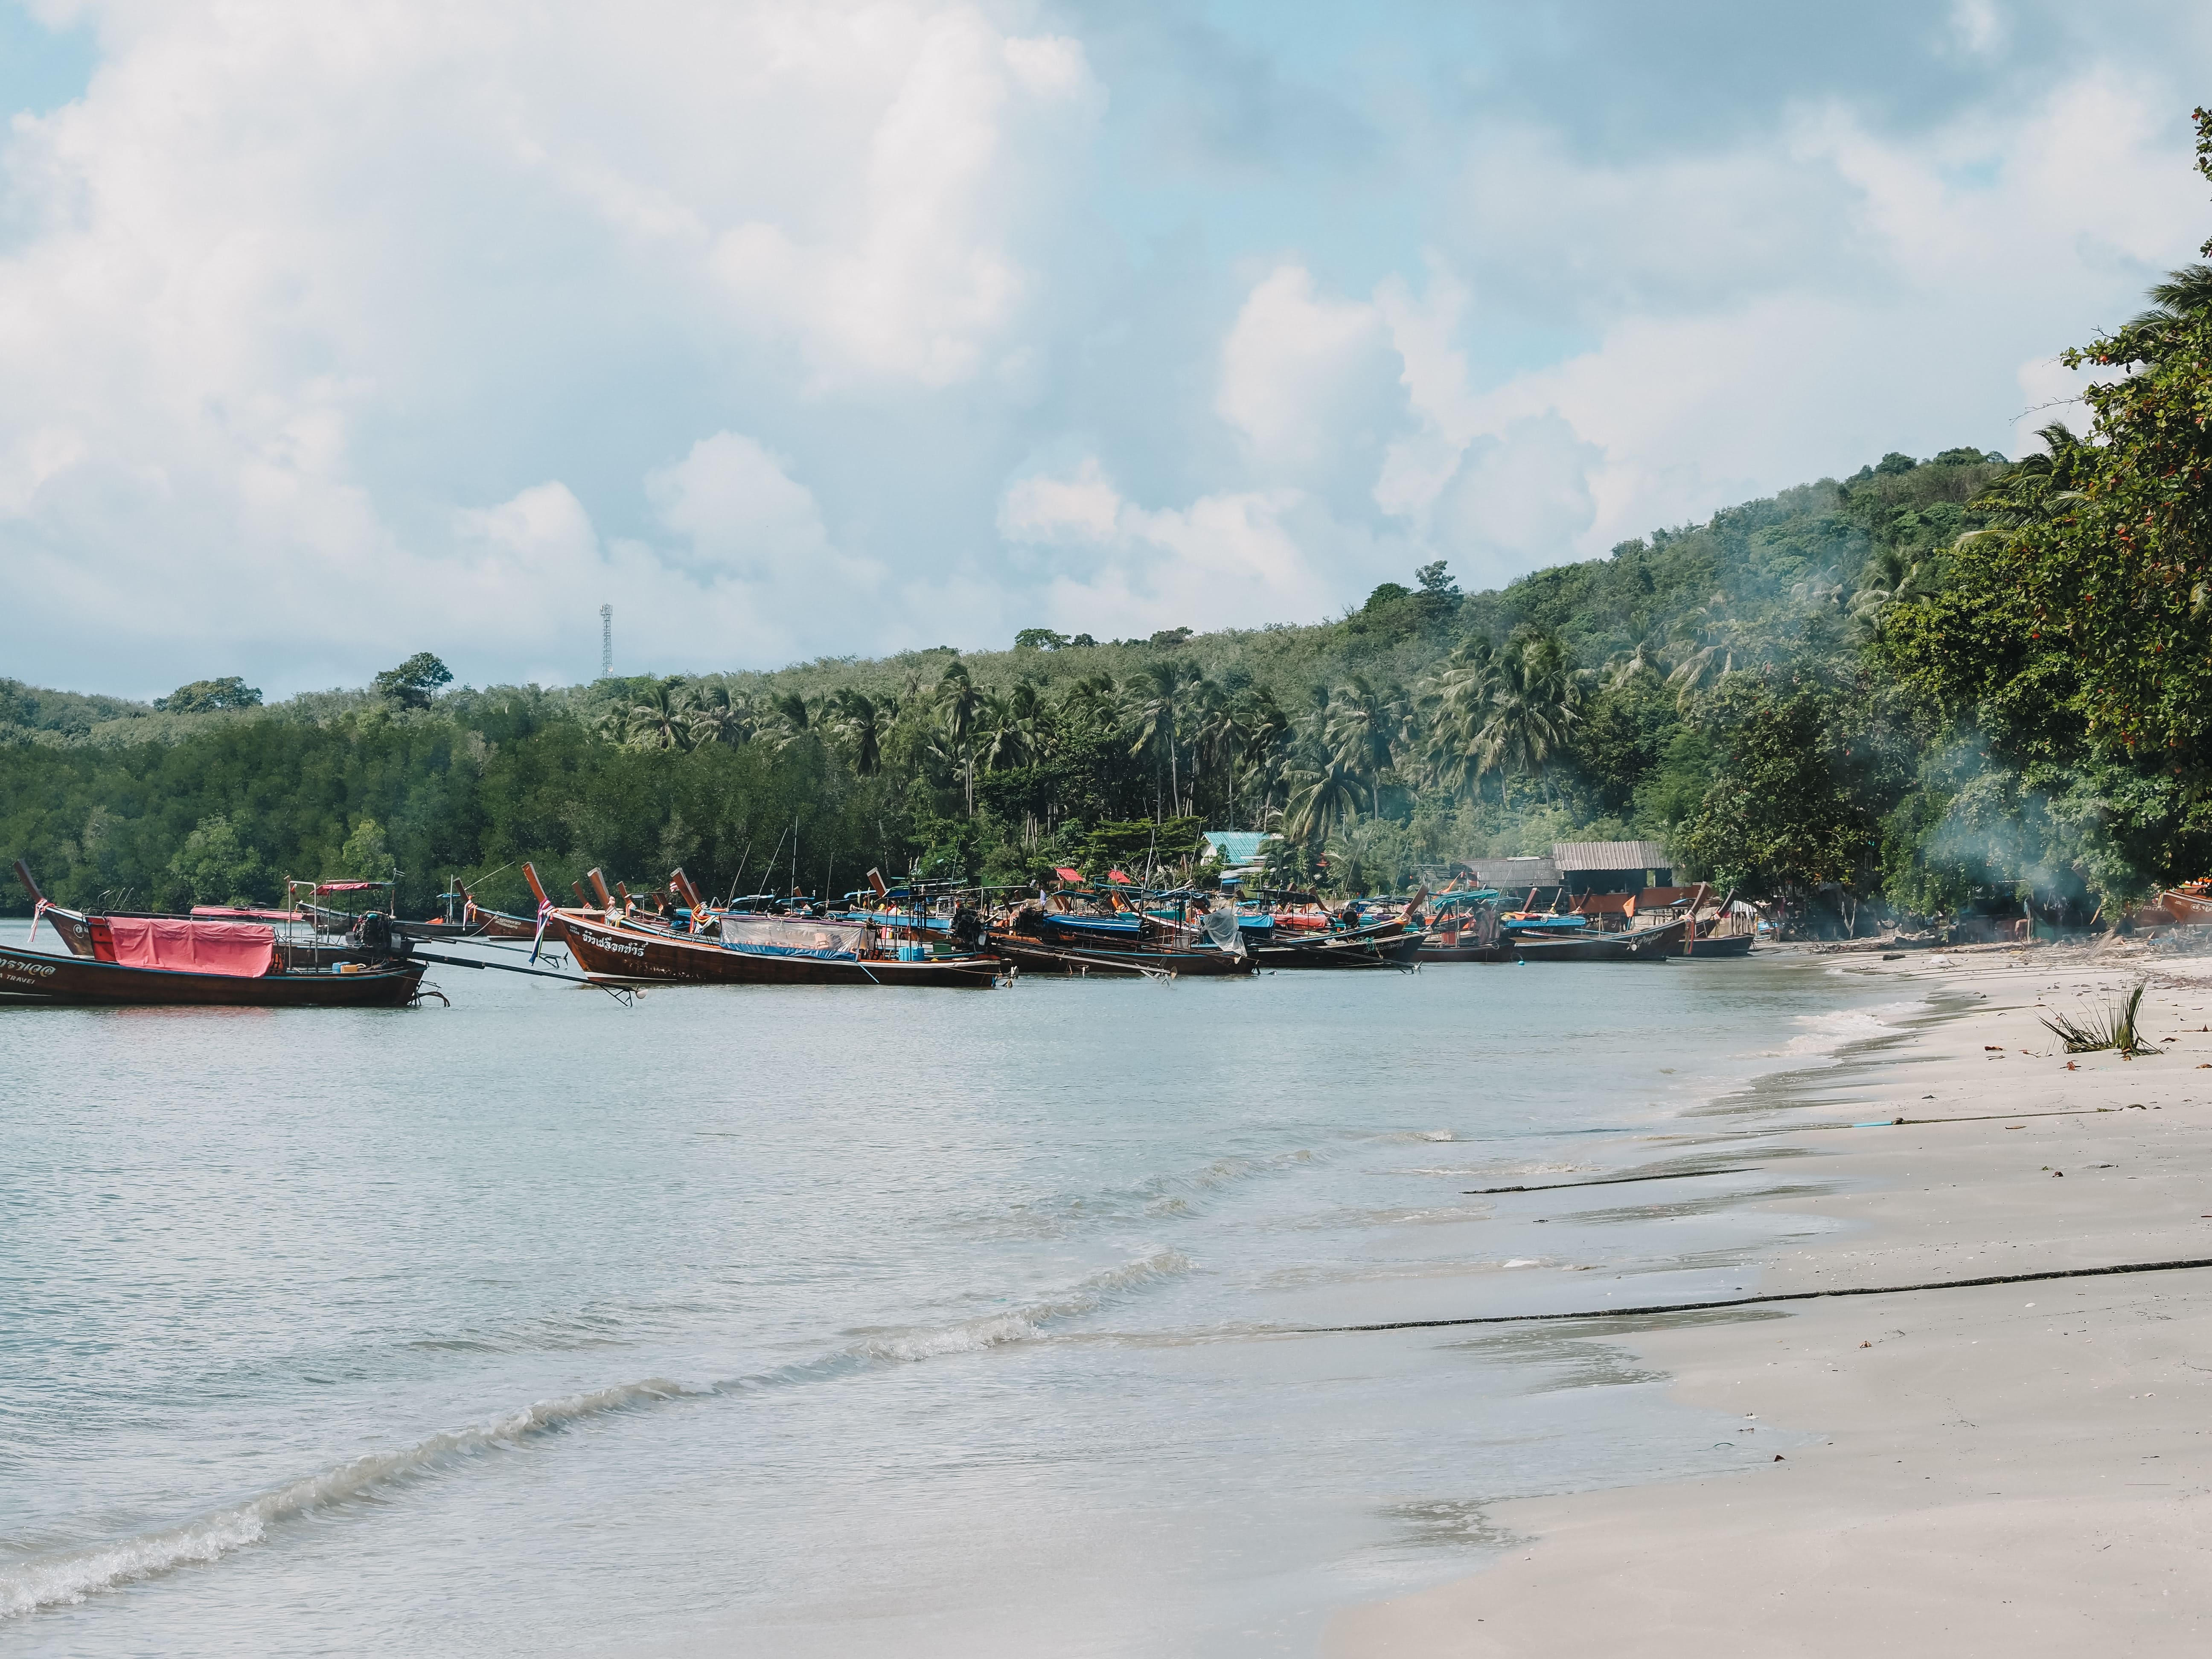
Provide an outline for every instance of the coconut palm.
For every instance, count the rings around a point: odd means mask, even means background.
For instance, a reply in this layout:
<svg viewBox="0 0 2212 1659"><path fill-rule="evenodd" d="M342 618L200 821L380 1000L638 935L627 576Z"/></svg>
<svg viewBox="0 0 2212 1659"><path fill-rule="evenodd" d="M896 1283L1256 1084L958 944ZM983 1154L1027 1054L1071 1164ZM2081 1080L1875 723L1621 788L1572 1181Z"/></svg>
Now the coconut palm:
<svg viewBox="0 0 2212 1659"><path fill-rule="evenodd" d="M1368 790L1370 811L1379 816L1379 787L1384 775L1391 770L1400 713L1398 701L1378 690L1362 676L1354 675L1348 684L1334 689L1322 717L1322 738L1333 759L1350 775L1362 781Z"/></svg>
<svg viewBox="0 0 2212 1659"><path fill-rule="evenodd" d="M1241 770L1243 782L1258 785L1258 817L1254 827L1263 830L1273 808L1273 798L1280 782L1293 729L1291 718L1266 687L1250 687L1232 700L1233 743L1232 764Z"/></svg>
<svg viewBox="0 0 2212 1659"><path fill-rule="evenodd" d="M1133 738L1127 752L1133 757L1150 753L1157 770L1164 757L1169 775L1170 807L1180 805L1178 723L1188 672L1182 665L1168 660L1151 663L1144 675L1133 681L1128 690L1127 717Z"/></svg>
<svg viewBox="0 0 2212 1659"><path fill-rule="evenodd" d="M726 682L718 680L710 684L696 684L690 688L686 715L686 726L694 744L717 743L735 746L746 742L753 732L753 711L744 696L732 696Z"/></svg>
<svg viewBox="0 0 2212 1659"><path fill-rule="evenodd" d="M1034 686L1025 682L1012 694L985 693L975 722L975 756L982 769L988 772L1027 765L1034 755L1036 702Z"/></svg>
<svg viewBox="0 0 2212 1659"><path fill-rule="evenodd" d="M624 712L625 742L635 747L686 750L694 746L689 724L690 699L683 679L672 676L640 691Z"/></svg>
<svg viewBox="0 0 2212 1659"><path fill-rule="evenodd" d="M835 693L829 705L835 726L852 744L854 769L861 776L872 775L879 770L882 763L882 740L895 711L888 698L881 702L851 687Z"/></svg>
<svg viewBox="0 0 2212 1659"><path fill-rule="evenodd" d="M1359 778L1333 756L1314 768L1291 772L1285 776L1291 791L1279 831L1286 841L1304 845L1324 841L1333 830L1357 817L1361 792Z"/></svg>
<svg viewBox="0 0 2212 1659"><path fill-rule="evenodd" d="M1492 701L1500 679L1499 663L1488 641L1478 638L1462 646L1423 689L1422 705L1427 717L1423 759L1429 775L1449 788L1472 787L1482 772L1480 738L1492 716Z"/></svg>
<svg viewBox="0 0 2212 1659"><path fill-rule="evenodd" d="M1550 759L1565 745L1582 698L1582 674L1573 667L1566 646L1556 635L1533 633L1510 642L1499 661L1498 680L1492 695L1489 717L1476 737L1475 750L1480 770L1505 769L1539 777Z"/></svg>
<svg viewBox="0 0 2212 1659"><path fill-rule="evenodd" d="M1717 684L1734 672L1735 630L1727 614L1727 597L1717 593L1695 614L1677 653L1676 664L1667 682L1677 687L1677 710L1686 711L1698 690L1708 684Z"/></svg>
<svg viewBox="0 0 2212 1659"><path fill-rule="evenodd" d="M967 810L972 817L974 808L975 737L984 705L982 692L975 687L965 665L957 659L947 665L940 677L935 699L943 751L963 773Z"/></svg>

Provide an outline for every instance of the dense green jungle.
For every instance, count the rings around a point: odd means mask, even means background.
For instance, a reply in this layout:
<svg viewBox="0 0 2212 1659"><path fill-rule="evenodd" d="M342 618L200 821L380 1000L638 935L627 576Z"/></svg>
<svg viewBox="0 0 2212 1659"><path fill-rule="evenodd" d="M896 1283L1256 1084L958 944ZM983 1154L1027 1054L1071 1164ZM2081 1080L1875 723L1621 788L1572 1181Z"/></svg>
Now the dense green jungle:
<svg viewBox="0 0 2212 1659"><path fill-rule="evenodd" d="M0 850L27 860L56 899L131 908L275 899L285 876L396 876L410 914L458 876L487 904L526 909L520 862L532 859L560 890L587 866L652 883L680 865L708 891L848 890L870 869L1011 884L1068 864L1095 872L1119 862L1194 877L1200 829L1273 830L1272 876L1338 892L1401 890L1470 856L1544 851L1558 839L1658 839L1683 873L1784 903L1813 930L1863 930L1875 915L1932 918L2030 904L2057 921L2117 915L2160 885L2212 871L2212 269L2194 265L2155 286L2149 311L2066 356L2092 375L2086 431L2045 428L2045 452L2016 462L1971 447L1879 461L1481 592L1462 594L1438 561L1326 623L1106 641L1026 629L1009 649L819 660L774 672L613 678L572 688L453 686L446 665L422 653L364 687L268 704L239 679L195 682L152 706L0 681ZM2212 168L2212 124L2199 112L2199 170Z"/></svg>

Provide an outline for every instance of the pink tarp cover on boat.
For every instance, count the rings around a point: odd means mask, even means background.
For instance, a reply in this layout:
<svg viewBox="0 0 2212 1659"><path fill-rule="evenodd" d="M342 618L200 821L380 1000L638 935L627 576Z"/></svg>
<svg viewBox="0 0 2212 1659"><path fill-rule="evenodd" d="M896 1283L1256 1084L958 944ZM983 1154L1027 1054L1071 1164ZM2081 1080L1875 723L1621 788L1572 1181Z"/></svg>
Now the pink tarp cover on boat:
<svg viewBox="0 0 2212 1659"><path fill-rule="evenodd" d="M269 927L229 922L146 918L101 917L94 934L107 933L116 963L133 967L243 977L260 977L270 972L273 959L274 930Z"/></svg>

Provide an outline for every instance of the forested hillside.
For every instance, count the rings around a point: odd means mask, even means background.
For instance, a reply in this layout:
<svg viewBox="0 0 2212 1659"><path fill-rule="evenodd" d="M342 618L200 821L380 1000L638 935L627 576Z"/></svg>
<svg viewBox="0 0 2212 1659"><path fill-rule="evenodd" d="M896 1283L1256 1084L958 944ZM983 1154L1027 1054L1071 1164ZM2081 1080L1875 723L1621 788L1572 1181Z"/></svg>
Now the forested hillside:
<svg viewBox="0 0 2212 1659"><path fill-rule="evenodd" d="M284 874L400 872L410 908L456 873L472 879L530 857L564 881L591 864L651 879L678 862L720 890L762 883L850 885L870 864L1018 880L1047 866L1188 848L1189 829L1099 830L1161 819L1282 830L1291 869L1341 889L1403 887L1419 868L1477 854L1539 850L1567 836L1651 835L1719 872L1738 852L1718 826L1699 826L1719 744L1814 675L1827 696L1850 685L1882 611L1932 578L1940 548L1977 520L1964 504L2007 469L1999 459L1957 450L1921 464L1894 454L1844 482L1813 484L1480 594L1461 596L1441 564L1379 588L1358 611L1328 625L1097 643L1033 632L1009 651L813 663L767 674L612 680L566 690L442 689L434 659L392 671L381 687L267 706L238 682L199 682L153 708L0 684L9 742L0 751L0 834L70 901L125 894L149 905L273 896ZM1834 863L1829 848L1729 877L1755 884L1865 880L1880 849L1872 841ZM485 897L521 902L513 867L480 883Z"/></svg>
<svg viewBox="0 0 2212 1659"><path fill-rule="evenodd" d="M2086 918L2212 866L2212 270L2193 265L2154 289L2150 313L2071 355L2074 364L2128 371L2088 393L2089 431L2046 428L2045 452L2017 463L1966 447L1918 460L1901 454L1480 593L1462 595L1438 562L1328 623L1110 642L1030 629L1008 650L820 661L770 672L604 681L583 688L452 688L445 665L419 655L365 687L269 705L236 679L196 682L153 707L0 682L0 849L27 857L61 899L155 906L274 896L284 875L398 874L408 910L459 874L489 902L520 908L525 857L563 884L589 865L650 882L681 863L705 889L850 888L869 866L1001 882L1142 856L1175 866L1200 825L1279 830L1278 873L1344 891L1404 889L1419 871L1471 855L1543 851L1553 840L1639 836L1667 842L1682 871L1854 925L1867 904L1924 916L2030 899ZM2200 112L2200 169L2212 164L2212 126Z"/></svg>

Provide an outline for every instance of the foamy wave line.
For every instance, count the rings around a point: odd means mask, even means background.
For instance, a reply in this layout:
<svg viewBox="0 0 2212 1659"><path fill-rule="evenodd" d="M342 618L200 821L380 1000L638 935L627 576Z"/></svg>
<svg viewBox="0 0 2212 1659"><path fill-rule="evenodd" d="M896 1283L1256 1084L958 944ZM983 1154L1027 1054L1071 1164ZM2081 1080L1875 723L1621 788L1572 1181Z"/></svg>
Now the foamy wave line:
<svg viewBox="0 0 2212 1659"><path fill-rule="evenodd" d="M1165 1250L1091 1276L1063 1297L944 1326L866 1332L851 1352L863 1358L907 1362L972 1352L1038 1337L1046 1324L1095 1311L1114 1295L1188 1272L1194 1264L1179 1251Z"/></svg>
<svg viewBox="0 0 2212 1659"><path fill-rule="evenodd" d="M1168 1249L1092 1274L1061 1297L1006 1312L940 1327L863 1334L862 1340L818 1358L697 1389L659 1377L538 1404L473 1427L441 1433L394 1451L368 1454L234 1506L172 1527L103 1544L25 1560L0 1570L0 1620L85 1601L92 1595L188 1565L206 1564L264 1539L272 1523L356 1498L374 1488L429 1473L447 1461L523 1443L544 1432L578 1420L635 1407L683 1399L701 1400L846 1374L871 1364L915 1361L974 1351L1036 1337L1047 1323L1095 1310L1116 1294L1187 1272L1193 1265L1182 1253Z"/></svg>
<svg viewBox="0 0 2212 1659"><path fill-rule="evenodd" d="M166 1529L20 1563L0 1571L0 1619L86 1600L90 1595L188 1565L208 1563L264 1538L272 1522L350 1499L374 1487L428 1472L447 1459L521 1443L538 1434L578 1419L695 1392L671 1381L653 1379L538 1404L475 1427L441 1433L395 1451L368 1454L234 1506Z"/></svg>
<svg viewBox="0 0 2212 1659"><path fill-rule="evenodd" d="M1928 1004L1917 1000L1799 1016L1794 1022L1804 1030L1772 1053L1778 1057L1796 1057L1811 1054L1830 1054L1851 1043L1892 1035L1911 1017L1926 1012Z"/></svg>

